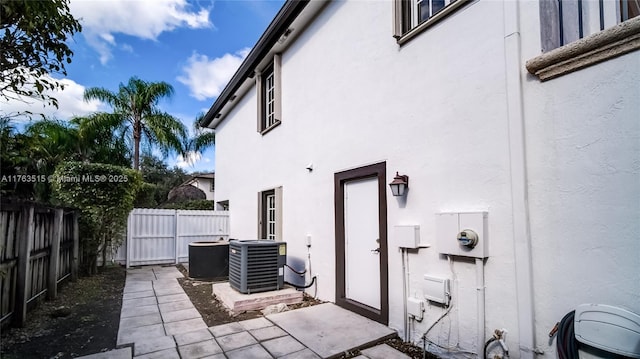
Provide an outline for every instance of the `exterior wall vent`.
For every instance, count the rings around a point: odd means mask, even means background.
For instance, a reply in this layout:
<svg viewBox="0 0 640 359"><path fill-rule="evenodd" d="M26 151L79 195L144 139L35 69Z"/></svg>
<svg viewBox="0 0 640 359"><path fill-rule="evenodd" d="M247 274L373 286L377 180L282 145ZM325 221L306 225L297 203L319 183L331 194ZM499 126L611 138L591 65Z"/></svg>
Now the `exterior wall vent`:
<svg viewBox="0 0 640 359"><path fill-rule="evenodd" d="M273 290L278 290L284 288L284 266L286 263L286 243L267 240L233 240L229 242L229 282L231 287L242 293L248 294Z"/></svg>

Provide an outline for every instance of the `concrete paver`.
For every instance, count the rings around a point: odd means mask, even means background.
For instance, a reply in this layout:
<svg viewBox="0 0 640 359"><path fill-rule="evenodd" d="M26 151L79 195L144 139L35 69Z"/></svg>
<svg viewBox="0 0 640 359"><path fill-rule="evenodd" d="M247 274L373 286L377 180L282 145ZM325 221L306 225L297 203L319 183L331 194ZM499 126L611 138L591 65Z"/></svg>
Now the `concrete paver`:
<svg viewBox="0 0 640 359"><path fill-rule="evenodd" d="M277 359L322 359L310 349L306 348L301 351L296 352L288 354Z"/></svg>
<svg viewBox="0 0 640 359"><path fill-rule="evenodd" d="M133 317L123 318L120 321L120 325L119 327L121 330L125 328L133 328L146 326L156 324L162 324L162 320L159 313L154 313L152 314L146 315Z"/></svg>
<svg viewBox="0 0 640 359"><path fill-rule="evenodd" d="M137 359L181 359L179 354L178 353L176 348L172 348L174 349L167 349L138 356L134 357Z"/></svg>
<svg viewBox="0 0 640 359"><path fill-rule="evenodd" d="M266 319L262 317L258 317L260 318L256 318L239 322L246 330L250 330L262 328L270 326L274 325L273 324L273 323Z"/></svg>
<svg viewBox="0 0 640 359"><path fill-rule="evenodd" d="M159 309L157 305L153 304L154 305L149 305L134 307L126 307L122 308L121 313L121 318L133 317L159 313Z"/></svg>
<svg viewBox="0 0 640 359"><path fill-rule="evenodd" d="M215 338L225 352L258 343L248 332L244 331L237 333Z"/></svg>
<svg viewBox="0 0 640 359"><path fill-rule="evenodd" d="M382 344L367 349L361 350L361 353L370 359L384 359L391 358L406 359L410 359L410 357L386 344Z"/></svg>
<svg viewBox="0 0 640 359"><path fill-rule="evenodd" d="M227 352L225 354L228 359L245 359L249 358L256 359L272 359L273 357L260 345L256 344L251 346L245 347Z"/></svg>
<svg viewBox="0 0 640 359"><path fill-rule="evenodd" d="M134 343L138 341L155 337L160 337L165 335L165 331L162 324L155 324L152 325L134 328L127 328L119 330L118 335L117 342L117 346L121 346Z"/></svg>
<svg viewBox="0 0 640 359"><path fill-rule="evenodd" d="M164 323L176 322L196 318L201 318L200 313L194 308L186 309L174 311L164 312L161 313Z"/></svg>
<svg viewBox="0 0 640 359"><path fill-rule="evenodd" d="M147 297L155 297L155 294L153 290L146 290L144 291L132 292L124 293L123 296L123 300L127 300L132 299Z"/></svg>
<svg viewBox="0 0 640 359"><path fill-rule="evenodd" d="M152 282L150 281L131 281L126 283L124 289L123 288L123 293L146 291L152 290Z"/></svg>
<svg viewBox="0 0 640 359"><path fill-rule="evenodd" d="M159 304L160 304L177 301L183 301L185 300L190 301L189 297L184 293L179 293L181 294L173 294L157 297L157 300ZM154 293L151 294L154 295Z"/></svg>
<svg viewBox="0 0 640 359"><path fill-rule="evenodd" d="M123 299L122 303L122 307L124 308L135 307L151 305L156 305L157 303L156 297L152 296L147 297L138 298L130 299Z"/></svg>
<svg viewBox="0 0 640 359"><path fill-rule="evenodd" d="M276 326L267 327L258 329L250 330L249 333L259 341L263 341L287 335L287 333L280 328Z"/></svg>
<svg viewBox="0 0 640 359"><path fill-rule="evenodd" d="M208 329L202 329L200 330L194 331L175 335L175 340L178 345L182 345L191 344L211 339L213 339L212 335Z"/></svg>
<svg viewBox="0 0 640 359"><path fill-rule="evenodd" d="M290 336L286 336L270 340L260 343L276 358L302 350L306 348L300 343Z"/></svg>
<svg viewBox="0 0 640 359"><path fill-rule="evenodd" d="M155 267L127 270L119 330L117 341L118 346L132 346L116 351L98 354L88 359L122 359L126 358L163 359L207 358L214 359L276 358L289 359L316 359L328 357L372 343L395 334L391 329L329 303L320 305L243 321L208 327L176 279L183 276L175 267ZM362 358L406 358L405 355L386 345L380 345L363 351Z"/></svg>
<svg viewBox="0 0 640 359"><path fill-rule="evenodd" d="M225 355L221 353L217 354L214 355L210 356L208 356L201 359L227 359Z"/></svg>
<svg viewBox="0 0 640 359"><path fill-rule="evenodd" d="M216 337L224 336L230 334L236 333L246 330L237 322L231 322L233 323L229 323L215 326L209 328L209 331Z"/></svg>
<svg viewBox="0 0 640 359"><path fill-rule="evenodd" d="M79 359L127 359L131 358L131 348L121 348L119 349L115 349L110 351L98 353L77 358Z"/></svg>
<svg viewBox="0 0 640 359"><path fill-rule="evenodd" d="M187 298L186 300L174 301L165 302L158 305L161 312L168 312L186 309L190 309L194 308L194 307L191 301ZM163 298L166 296L161 296L157 298Z"/></svg>
<svg viewBox="0 0 640 359"><path fill-rule="evenodd" d="M164 324L166 333L168 335L174 335L207 328L206 324L202 318L196 318L176 322L166 323Z"/></svg>
<svg viewBox="0 0 640 359"><path fill-rule="evenodd" d="M134 355L138 356L139 355L145 354L162 350L174 348L176 347L176 342L173 337L169 336L163 336L161 337L157 337L141 340L135 342L134 351Z"/></svg>
<svg viewBox="0 0 640 359"><path fill-rule="evenodd" d="M180 355L183 359L190 358L201 358L223 352L221 348L213 338L209 340L197 343L185 345L178 348Z"/></svg>
<svg viewBox="0 0 640 359"><path fill-rule="evenodd" d="M386 326L329 303L318 305L281 313L270 315L266 317L314 352L323 357L329 357L348 350L371 344L381 339L394 336L395 332Z"/></svg>

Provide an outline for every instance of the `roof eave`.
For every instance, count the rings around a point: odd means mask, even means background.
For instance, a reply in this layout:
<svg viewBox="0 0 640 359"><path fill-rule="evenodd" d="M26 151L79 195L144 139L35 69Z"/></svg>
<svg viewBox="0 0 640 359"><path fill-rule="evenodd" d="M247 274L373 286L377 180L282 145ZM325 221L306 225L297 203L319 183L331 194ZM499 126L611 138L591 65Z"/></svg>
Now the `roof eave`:
<svg viewBox="0 0 640 359"><path fill-rule="evenodd" d="M231 99L247 78L253 77L256 68L263 58L267 55L293 22L304 9L311 0L287 0L256 44L252 49L231 79L201 121L201 126L215 129L224 117L222 116L221 111L223 108Z"/></svg>

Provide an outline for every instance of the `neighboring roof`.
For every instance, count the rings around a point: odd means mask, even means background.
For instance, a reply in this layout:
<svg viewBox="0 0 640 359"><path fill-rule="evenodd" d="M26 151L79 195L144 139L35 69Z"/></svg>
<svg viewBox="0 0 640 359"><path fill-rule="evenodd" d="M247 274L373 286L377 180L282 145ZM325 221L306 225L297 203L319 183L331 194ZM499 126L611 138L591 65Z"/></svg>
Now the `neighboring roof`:
<svg viewBox="0 0 640 359"><path fill-rule="evenodd" d="M224 89L215 101L200 123L204 127L215 128L235 104L228 105L238 96L244 94L247 88L241 88L247 79L253 78L256 69L260 64L275 48L279 51L283 49L300 33L302 29L327 2L327 0L287 0L245 59ZM300 16L307 7L307 16ZM297 21L295 28L291 26Z"/></svg>
<svg viewBox="0 0 640 359"><path fill-rule="evenodd" d="M188 185L192 183L196 180L200 178L209 179L213 179L215 178L215 174L213 171L212 173L208 173L198 174L193 175L187 180L179 186Z"/></svg>

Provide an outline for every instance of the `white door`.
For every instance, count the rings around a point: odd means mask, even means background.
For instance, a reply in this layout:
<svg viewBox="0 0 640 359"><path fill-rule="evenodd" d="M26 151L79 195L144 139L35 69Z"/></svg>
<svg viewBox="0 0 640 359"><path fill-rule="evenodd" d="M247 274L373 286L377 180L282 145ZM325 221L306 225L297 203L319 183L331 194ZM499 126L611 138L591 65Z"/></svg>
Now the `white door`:
<svg viewBox="0 0 640 359"><path fill-rule="evenodd" d="M380 265L379 242L379 209L378 178L371 178L346 182L344 186L344 212L345 234L345 294L347 298L380 310Z"/></svg>

